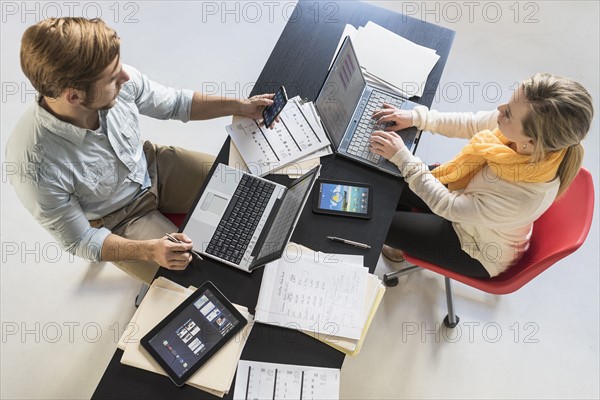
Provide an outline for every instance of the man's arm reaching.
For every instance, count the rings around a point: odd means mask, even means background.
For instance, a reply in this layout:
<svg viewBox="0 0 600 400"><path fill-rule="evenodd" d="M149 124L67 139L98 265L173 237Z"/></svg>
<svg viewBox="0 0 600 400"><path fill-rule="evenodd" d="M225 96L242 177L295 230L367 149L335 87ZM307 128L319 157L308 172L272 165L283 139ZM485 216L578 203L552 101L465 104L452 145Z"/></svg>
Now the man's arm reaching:
<svg viewBox="0 0 600 400"><path fill-rule="evenodd" d="M262 110L273 103L273 94L266 94L254 96L248 99L237 99L227 98L219 96L209 95L199 92L194 92L191 108L190 120L203 120L231 115L237 115L255 119L262 119Z"/></svg>

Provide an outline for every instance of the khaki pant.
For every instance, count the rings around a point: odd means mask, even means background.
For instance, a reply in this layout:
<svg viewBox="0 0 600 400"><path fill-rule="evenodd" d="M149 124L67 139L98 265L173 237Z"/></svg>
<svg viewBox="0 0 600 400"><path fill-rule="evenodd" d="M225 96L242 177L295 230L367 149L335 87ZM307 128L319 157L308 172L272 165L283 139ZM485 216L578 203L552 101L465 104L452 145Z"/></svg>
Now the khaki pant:
<svg viewBox="0 0 600 400"><path fill-rule="evenodd" d="M208 175L215 160L215 156L171 146L164 146L153 144L147 141L143 148L148 164L148 169L152 184L149 190L128 205L98 220L91 221L93 227L103 226L109 229L115 234L129 239L138 240L156 239L163 237L165 233L177 232L178 228L161 213L187 213L191 208L205 179ZM159 267L155 262L141 261L119 261L113 263L130 275L146 283L151 283Z"/></svg>

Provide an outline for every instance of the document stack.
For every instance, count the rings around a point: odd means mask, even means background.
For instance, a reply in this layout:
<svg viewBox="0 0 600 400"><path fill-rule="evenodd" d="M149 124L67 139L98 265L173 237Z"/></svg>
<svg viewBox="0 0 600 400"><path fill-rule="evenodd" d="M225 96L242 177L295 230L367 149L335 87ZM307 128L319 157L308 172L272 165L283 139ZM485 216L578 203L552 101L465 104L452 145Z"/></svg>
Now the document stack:
<svg viewBox="0 0 600 400"><path fill-rule="evenodd" d="M120 362L124 364L167 376L159 365L141 346L140 341L144 336L189 296L194 292L195 288L185 288L163 277L158 277L152 284L143 300L126 329L119 342L118 347L124 351ZM246 327L241 331L221 349L203 366L191 377L187 384L221 398L227 394L231 386L241 354L253 325L253 320L246 307L234 305L248 321Z"/></svg>
<svg viewBox="0 0 600 400"><path fill-rule="evenodd" d="M365 76L371 85L378 86L382 89L395 92L406 99L415 96L422 97L428 76L440 57L434 50L414 43L370 21L363 27L356 28L350 24L346 25L338 45L338 50L346 36L350 36L354 45L357 57L364 71Z"/></svg>
<svg viewBox="0 0 600 400"><path fill-rule="evenodd" d="M254 175L261 176L276 173L294 176L300 176L320 163L320 157L331 154L330 142L325 133L315 108L312 102L304 102L297 96L289 100L279 117L280 122L275 124L272 130L259 125L255 120L237 116L233 117L232 125L225 127L232 140L230 151L229 166L250 172Z"/></svg>
<svg viewBox="0 0 600 400"><path fill-rule="evenodd" d="M282 259L267 264L264 271L256 309L255 321L292 329L297 329L349 355L356 355L360 351L369 327L385 291L384 287L378 277L368 273L368 269L363 266L363 256L332 254L317 252L290 242Z"/></svg>

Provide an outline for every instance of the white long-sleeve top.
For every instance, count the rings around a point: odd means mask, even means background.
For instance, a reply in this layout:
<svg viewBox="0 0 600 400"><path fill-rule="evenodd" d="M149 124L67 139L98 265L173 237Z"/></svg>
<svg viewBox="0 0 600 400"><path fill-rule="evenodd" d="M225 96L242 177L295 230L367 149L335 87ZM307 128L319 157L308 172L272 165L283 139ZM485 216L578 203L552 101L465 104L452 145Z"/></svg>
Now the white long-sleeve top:
<svg viewBox="0 0 600 400"><path fill-rule="evenodd" d="M465 188L459 191L450 191L431 174L426 164L404 147L389 160L397 165L412 191L425 201L434 213L452 222L461 244L463 250L472 257L480 261L492 277L498 275L516 262L528 247L534 221L546 211L556 198L560 182L558 177L549 182L535 183L516 183L503 180L487 165L477 172ZM471 113L442 113L419 106L413 110L413 125L423 130L441 134L448 137L468 139L482 130L497 128L498 111Z"/></svg>

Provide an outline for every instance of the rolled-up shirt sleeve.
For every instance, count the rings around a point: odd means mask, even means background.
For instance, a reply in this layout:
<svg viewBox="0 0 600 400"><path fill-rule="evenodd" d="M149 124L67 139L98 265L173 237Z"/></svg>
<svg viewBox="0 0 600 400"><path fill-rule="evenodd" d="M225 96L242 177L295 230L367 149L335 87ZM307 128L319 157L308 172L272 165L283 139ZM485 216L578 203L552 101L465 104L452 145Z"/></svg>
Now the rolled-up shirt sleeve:
<svg viewBox="0 0 600 400"><path fill-rule="evenodd" d="M130 76L130 80L122 87L133 97L140 114L159 119L173 119L185 122L190 120L193 91L186 89L176 89L164 86L153 81L132 66L124 65L124 68Z"/></svg>
<svg viewBox="0 0 600 400"><path fill-rule="evenodd" d="M63 250L92 262L101 262L102 248L104 241L111 231L105 228L93 228L87 219L76 197L63 192L59 192L51 188L40 185L28 179L14 184L16 192L21 201L36 220L52 235Z"/></svg>

